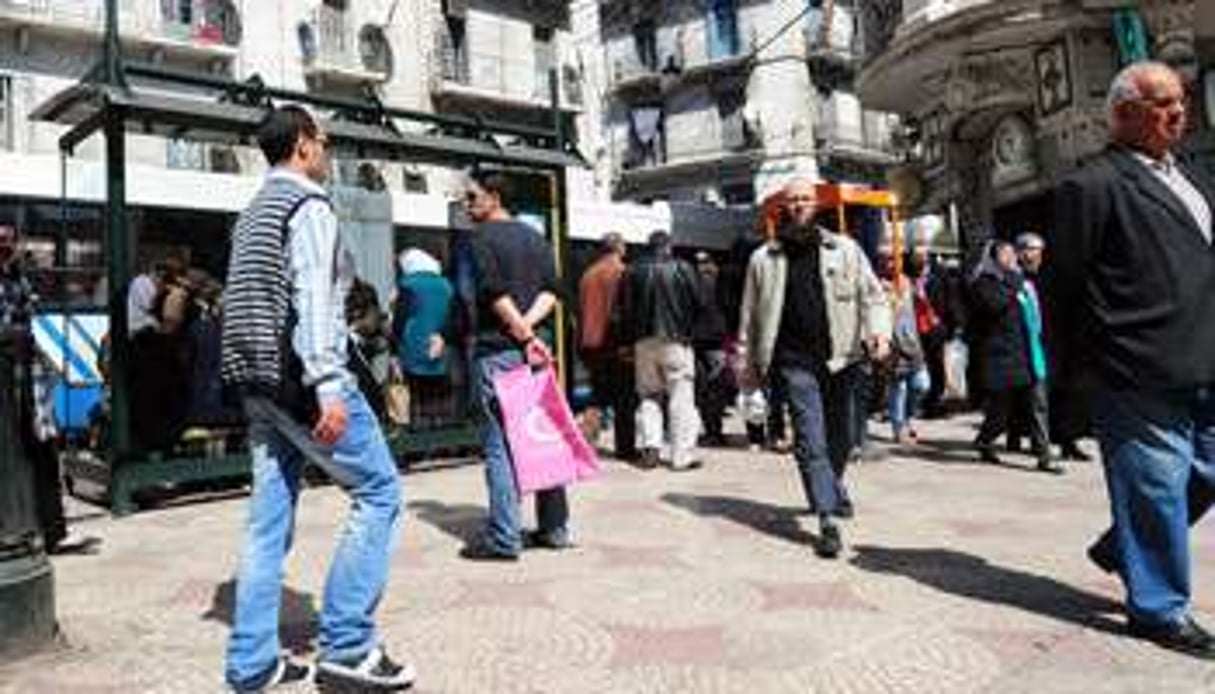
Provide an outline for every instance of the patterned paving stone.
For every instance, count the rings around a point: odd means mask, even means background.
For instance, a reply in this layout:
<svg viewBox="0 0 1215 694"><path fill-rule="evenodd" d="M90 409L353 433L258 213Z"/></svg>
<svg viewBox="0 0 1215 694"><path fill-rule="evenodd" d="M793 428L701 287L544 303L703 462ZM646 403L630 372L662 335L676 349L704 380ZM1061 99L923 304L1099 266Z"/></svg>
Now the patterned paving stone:
<svg viewBox="0 0 1215 694"><path fill-rule="evenodd" d="M566 580L555 583L548 593L559 609L578 612L598 621L646 627L692 627L713 625L743 616L760 608L761 598L757 590L741 583L720 580L708 573L646 569L621 569L601 572L578 580Z"/></svg>
<svg viewBox="0 0 1215 694"><path fill-rule="evenodd" d="M464 562L456 552L484 523L484 472L476 465L405 477L408 511L379 614L380 631L394 654L419 666L421 694L745 694L1091 694L1215 693L1215 666L1122 636L1119 582L1089 567L1083 548L1109 522L1100 465L1076 465L1062 478L976 463L964 446L974 436L974 417L922 424L925 440L946 442L859 465L848 473L858 518L842 524L846 548L839 561L821 561L811 550L816 529L789 457L720 449L707 452L705 469L692 473L644 472L608 461L604 477L571 492L576 549L567 552L529 551L512 565ZM100 555L54 558L64 647L16 663L0 664L0 694L218 692L231 613L231 579L239 558L246 500L231 497L114 519L73 502L81 531L105 539ZM337 489L306 489L300 504L294 550L287 564L282 635L285 649L314 656L317 612L336 535L350 504ZM1215 521L1207 521L1193 533L1195 608L1202 620L1215 624ZM523 510L524 523L534 523L530 502Z"/></svg>

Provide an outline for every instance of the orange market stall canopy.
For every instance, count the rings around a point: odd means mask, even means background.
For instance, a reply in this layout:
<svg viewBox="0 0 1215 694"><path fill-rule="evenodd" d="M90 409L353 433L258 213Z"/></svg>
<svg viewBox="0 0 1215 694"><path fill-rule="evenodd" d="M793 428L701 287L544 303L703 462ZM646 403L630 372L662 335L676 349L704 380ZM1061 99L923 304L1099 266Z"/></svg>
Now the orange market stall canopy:
<svg viewBox="0 0 1215 694"><path fill-rule="evenodd" d="M850 209L870 210L880 214L884 237L889 236L895 276L901 275L902 259L905 242L898 198L896 194L888 190L857 184L823 182L816 184L816 196L820 223L843 233L857 235L857 229L851 228L852 220L849 214ZM761 203L759 231L767 239L774 239L787 201L782 189L770 195Z"/></svg>

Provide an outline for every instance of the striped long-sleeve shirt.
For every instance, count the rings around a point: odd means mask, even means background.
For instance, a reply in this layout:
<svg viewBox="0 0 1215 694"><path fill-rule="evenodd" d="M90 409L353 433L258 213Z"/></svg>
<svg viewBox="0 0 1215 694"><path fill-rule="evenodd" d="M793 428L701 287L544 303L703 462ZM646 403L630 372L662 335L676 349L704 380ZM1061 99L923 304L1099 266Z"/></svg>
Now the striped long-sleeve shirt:
<svg viewBox="0 0 1215 694"><path fill-rule="evenodd" d="M292 338L292 347L304 365L304 385L316 387L320 398L338 394L343 386L354 381L346 367L348 330L345 319L345 299L355 275L353 260L342 240L332 207L326 199L314 198L305 201L288 222L288 269L291 281L292 303L297 319ZM301 175L281 168L270 172L270 178L287 178L315 195L327 196L322 187Z"/></svg>

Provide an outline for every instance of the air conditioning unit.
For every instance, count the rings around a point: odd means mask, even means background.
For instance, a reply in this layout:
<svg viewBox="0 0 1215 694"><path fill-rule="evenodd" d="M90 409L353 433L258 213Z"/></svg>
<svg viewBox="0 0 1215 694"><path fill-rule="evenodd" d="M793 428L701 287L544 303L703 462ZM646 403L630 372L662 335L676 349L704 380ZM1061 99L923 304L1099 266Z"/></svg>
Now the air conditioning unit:
<svg viewBox="0 0 1215 694"><path fill-rule="evenodd" d="M368 71L382 74L386 77L391 77L393 69L393 55L391 47L383 28L372 24L367 24L360 29L358 43L360 59L363 68Z"/></svg>

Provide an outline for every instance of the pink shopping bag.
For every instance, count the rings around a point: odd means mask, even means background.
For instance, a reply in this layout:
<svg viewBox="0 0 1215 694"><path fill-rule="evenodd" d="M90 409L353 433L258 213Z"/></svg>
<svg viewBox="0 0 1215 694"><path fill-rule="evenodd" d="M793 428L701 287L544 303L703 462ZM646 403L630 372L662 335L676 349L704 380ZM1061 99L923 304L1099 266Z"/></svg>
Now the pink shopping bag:
<svg viewBox="0 0 1215 694"><path fill-rule="evenodd" d="M551 365L535 371L526 364L498 374L493 381L503 418L503 425L511 455L519 494L559 487L598 475L599 463L594 450L582 435L566 399L559 386Z"/></svg>

